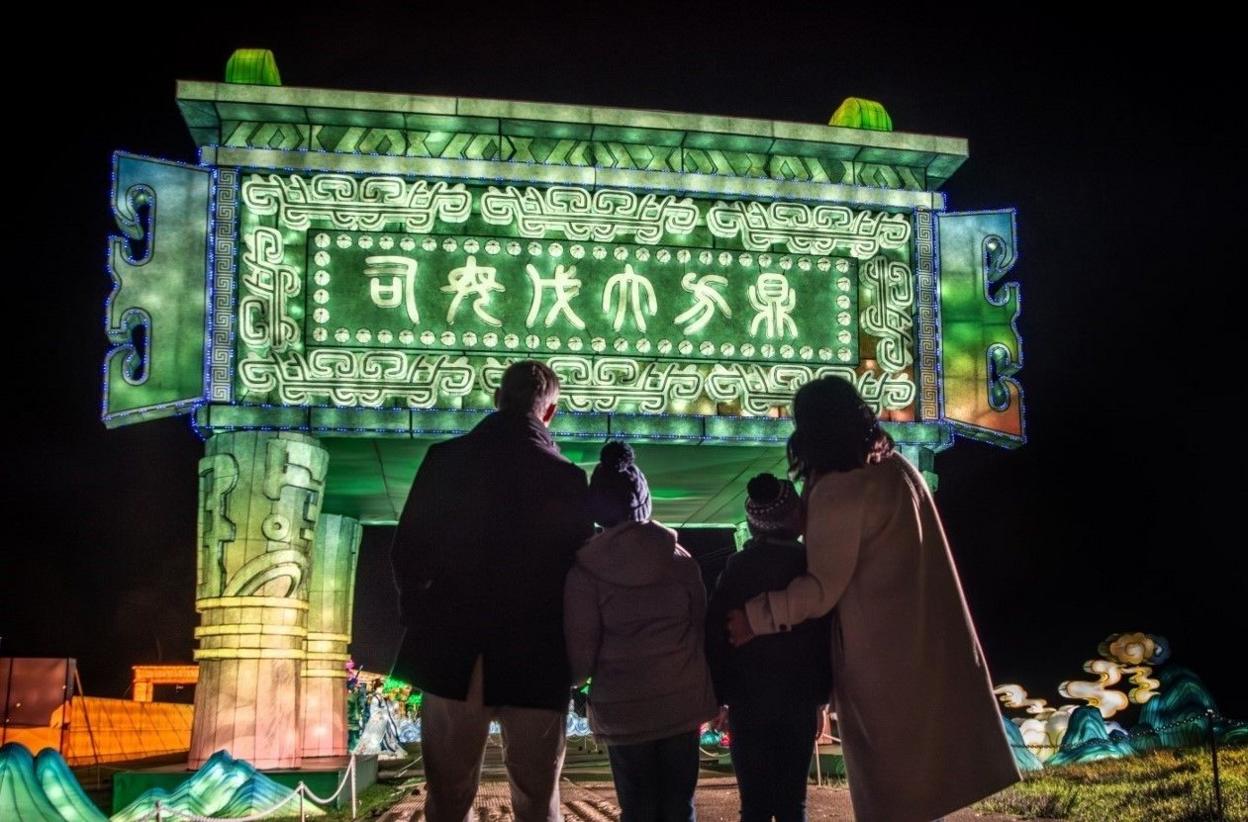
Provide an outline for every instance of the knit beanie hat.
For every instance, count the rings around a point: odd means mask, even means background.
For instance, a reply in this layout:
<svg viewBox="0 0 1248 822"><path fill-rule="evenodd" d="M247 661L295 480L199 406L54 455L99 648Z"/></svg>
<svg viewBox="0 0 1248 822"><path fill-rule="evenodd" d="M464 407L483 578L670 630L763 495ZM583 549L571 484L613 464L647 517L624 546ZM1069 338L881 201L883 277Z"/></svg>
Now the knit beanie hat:
<svg viewBox="0 0 1248 822"><path fill-rule="evenodd" d="M758 533L768 533L782 530L791 519L800 504L799 497L792 482L779 479L770 473L764 473L756 476L750 480L747 486L748 497L745 505L747 521L752 530Z"/></svg>
<svg viewBox="0 0 1248 822"><path fill-rule="evenodd" d="M635 464L634 452L628 444L620 441L609 441L600 452L600 461L593 471L589 485L589 502L592 515L599 524L608 528L625 521L643 522L650 519L652 511L651 497L645 476Z"/></svg>

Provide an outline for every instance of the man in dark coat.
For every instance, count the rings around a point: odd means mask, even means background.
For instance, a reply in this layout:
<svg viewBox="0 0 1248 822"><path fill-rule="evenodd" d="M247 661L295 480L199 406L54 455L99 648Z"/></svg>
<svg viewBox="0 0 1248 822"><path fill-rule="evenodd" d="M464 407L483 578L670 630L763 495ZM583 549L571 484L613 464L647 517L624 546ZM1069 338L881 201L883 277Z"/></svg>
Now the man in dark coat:
<svg viewBox="0 0 1248 822"><path fill-rule="evenodd" d="M547 429L557 407L558 377L543 363L527 361L510 365L494 398L498 409L465 435L431 447L418 471L394 536L392 559L406 634L393 672L424 690L422 744L428 788L425 815L432 822L461 822L469 811L477 790L481 759L491 719L502 725L514 813L521 822L559 819L558 781L564 755L567 704L571 682L562 627L563 586L578 547L592 534L585 472L561 455Z"/></svg>

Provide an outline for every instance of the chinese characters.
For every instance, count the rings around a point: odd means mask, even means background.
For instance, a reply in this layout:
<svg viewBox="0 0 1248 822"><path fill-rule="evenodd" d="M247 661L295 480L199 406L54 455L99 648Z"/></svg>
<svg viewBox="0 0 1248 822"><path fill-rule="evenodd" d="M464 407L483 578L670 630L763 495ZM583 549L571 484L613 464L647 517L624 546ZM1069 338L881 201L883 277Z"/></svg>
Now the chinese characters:
<svg viewBox="0 0 1248 822"><path fill-rule="evenodd" d="M422 247L434 259L394 253L365 255L361 272L368 284L366 303L404 321L393 331L382 324L374 337L360 327L329 329L342 344L399 341L406 344L481 340L488 348L508 338L529 348L614 350L661 355L715 354L771 357L771 352L788 351L782 357L811 358L811 350L826 360L828 349L843 363L851 354L853 318L849 262L831 259L795 261L721 251L717 255L660 249L653 263L648 250L638 250L633 260L623 249L615 249L613 263L604 249L556 248L548 257L532 243L526 259L517 243L505 256L498 241L469 240L460 249L451 241L424 240ZM343 316L335 305L321 304L319 324L329 315ZM378 243L383 250L396 247L394 241ZM323 270L317 274L327 283L332 275ZM410 242L403 250L420 254Z"/></svg>

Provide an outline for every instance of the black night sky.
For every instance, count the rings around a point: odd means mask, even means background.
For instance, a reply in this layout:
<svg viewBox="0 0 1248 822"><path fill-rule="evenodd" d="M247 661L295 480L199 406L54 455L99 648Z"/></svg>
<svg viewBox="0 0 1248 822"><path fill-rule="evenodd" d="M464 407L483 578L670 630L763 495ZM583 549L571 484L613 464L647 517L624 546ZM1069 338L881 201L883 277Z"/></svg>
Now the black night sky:
<svg viewBox="0 0 1248 822"><path fill-rule="evenodd" d="M584 4L564 16L469 7L454 17L417 8L355 17L352 4L255 21L246 6L195 6L195 24L124 20L121 7L104 20L79 20L81 36L59 41L33 23L22 64L9 68L9 174L15 173L6 284L10 321L6 396L5 543L0 551L0 655L77 657L88 693L121 697L135 662L190 661L194 624L196 465L203 446L183 417L108 432L99 420L107 237L115 230L108 202L110 154L115 149L191 162L197 157L173 98L175 79L221 80L228 55L237 47L271 47L287 85L591 104L823 123L845 96L883 101L899 131L968 137L971 157L945 188L951 211L1017 206L1021 257L1010 278L1022 283L1028 445L1012 452L965 440L938 458L940 506L994 676L1052 700L1110 632L1141 630L1169 637L1175 663L1201 674L1226 714L1248 720L1248 690L1235 675L1247 633L1244 549L1235 547L1245 508L1237 356L1243 304L1243 251L1237 248L1241 152L1231 144L1235 48L1212 19L1128 36L1071 23L1045 32L1046 21L892 14L871 19L840 8L723 3L699 16L672 5ZM400 635L388 570L389 530L369 529L361 555L353 652L369 669L385 669Z"/></svg>

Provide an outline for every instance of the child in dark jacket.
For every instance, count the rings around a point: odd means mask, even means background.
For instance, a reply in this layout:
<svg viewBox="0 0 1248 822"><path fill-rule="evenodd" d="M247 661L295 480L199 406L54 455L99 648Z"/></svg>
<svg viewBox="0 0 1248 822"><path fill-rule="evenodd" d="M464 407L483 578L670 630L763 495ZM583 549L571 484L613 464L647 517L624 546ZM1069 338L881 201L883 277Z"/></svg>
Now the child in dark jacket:
<svg viewBox="0 0 1248 822"><path fill-rule="evenodd" d="M791 630L758 638L738 648L730 647L724 627L727 613L758 594L783 587L807 570L805 550L798 540L803 528L802 505L792 483L763 473L749 481L746 513L751 537L742 551L732 556L718 580L708 606L706 649L718 700L729 708L730 748L740 794L742 822L760 822L774 818L779 822L804 821L806 784L823 706L828 702L831 685L831 615L793 626Z"/></svg>

